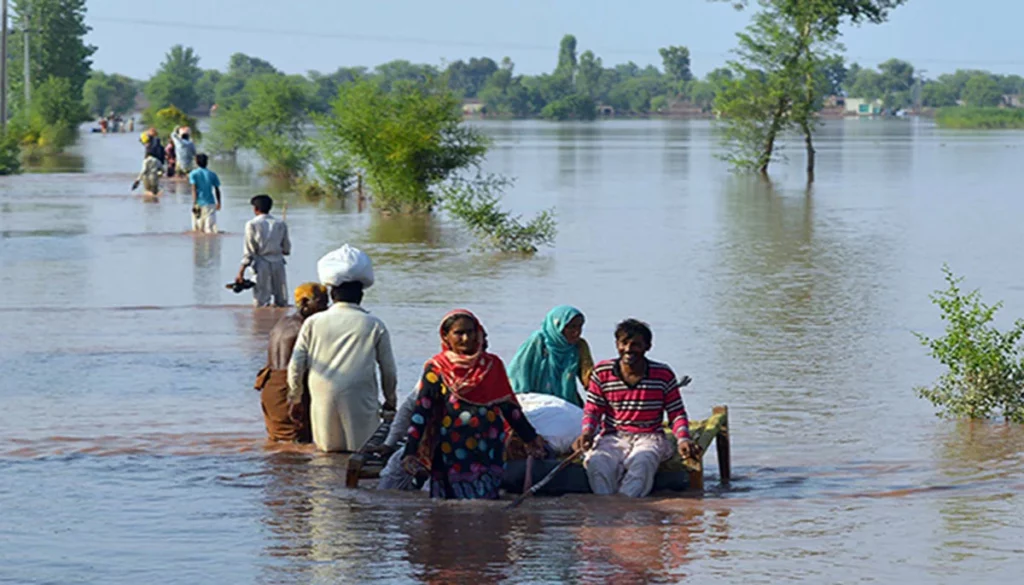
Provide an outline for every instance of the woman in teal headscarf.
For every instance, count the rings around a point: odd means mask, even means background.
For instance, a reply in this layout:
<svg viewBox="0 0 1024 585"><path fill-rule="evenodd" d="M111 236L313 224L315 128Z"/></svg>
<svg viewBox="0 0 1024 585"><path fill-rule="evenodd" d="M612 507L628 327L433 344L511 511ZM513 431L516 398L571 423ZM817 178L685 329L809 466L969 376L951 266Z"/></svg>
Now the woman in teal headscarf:
<svg viewBox="0 0 1024 585"><path fill-rule="evenodd" d="M583 402L577 390L577 378L586 388L593 368L593 360L588 344L581 336L585 319L581 311L571 306L564 305L553 308L546 316L541 328L533 333L521 346L509 364L508 374L515 393L540 393L559 397L582 408Z"/></svg>

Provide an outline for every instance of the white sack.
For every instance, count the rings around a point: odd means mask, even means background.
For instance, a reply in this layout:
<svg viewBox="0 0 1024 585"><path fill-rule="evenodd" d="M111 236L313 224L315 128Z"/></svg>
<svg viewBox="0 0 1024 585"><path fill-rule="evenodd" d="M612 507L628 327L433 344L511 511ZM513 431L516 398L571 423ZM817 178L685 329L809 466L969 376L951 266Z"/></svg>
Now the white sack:
<svg viewBox="0 0 1024 585"><path fill-rule="evenodd" d="M582 409L558 397L544 394L527 393L516 395L526 417L536 430L551 446L559 455L572 452L572 444L581 433L583 413Z"/></svg>
<svg viewBox="0 0 1024 585"><path fill-rule="evenodd" d="M347 282L361 282L364 288L370 288L374 282L374 274L371 260L365 253L354 247L345 244L339 248L323 256L317 263L317 271L321 284L328 286L337 286Z"/></svg>

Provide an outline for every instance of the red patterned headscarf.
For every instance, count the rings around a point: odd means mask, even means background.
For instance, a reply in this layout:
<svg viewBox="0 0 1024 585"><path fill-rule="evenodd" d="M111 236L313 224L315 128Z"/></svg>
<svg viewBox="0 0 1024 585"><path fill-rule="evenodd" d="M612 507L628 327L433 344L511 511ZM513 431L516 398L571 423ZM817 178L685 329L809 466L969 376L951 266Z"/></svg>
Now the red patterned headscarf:
<svg viewBox="0 0 1024 585"><path fill-rule="evenodd" d="M498 356L487 352L487 344L486 333L481 323L473 313L464 309L456 309L445 315L439 328L441 339L441 352L432 357L427 363L443 380L448 389L459 399L469 403L487 406L515 399L514 395L503 364ZM443 324L451 318L457 316L466 317L474 322L478 337L477 352L472 355L465 355L455 352L444 339Z"/></svg>

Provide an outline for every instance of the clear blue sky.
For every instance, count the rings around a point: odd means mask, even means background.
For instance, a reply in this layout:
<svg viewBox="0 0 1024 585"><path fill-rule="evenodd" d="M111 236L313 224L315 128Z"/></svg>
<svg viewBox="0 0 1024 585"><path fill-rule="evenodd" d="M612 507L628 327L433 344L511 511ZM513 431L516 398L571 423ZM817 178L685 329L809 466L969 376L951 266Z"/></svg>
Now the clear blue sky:
<svg viewBox="0 0 1024 585"><path fill-rule="evenodd" d="M559 40L565 32L577 35L579 51L593 50L607 66L631 60L641 65L660 64L657 48L672 44L690 47L693 71L700 76L723 63L735 45L734 34L748 23L751 11L736 12L728 3L714 3L703 0L486 0L474 2L439 0L88 0L89 41L98 47L94 67L143 79L154 73L169 46L179 43L196 48L203 67L223 69L232 53L241 52L266 59L287 73L330 72L341 66L374 65L397 58L434 64L472 56L511 57L520 73L535 74L552 70ZM873 65L893 56L908 60L931 77L960 68L982 68L996 72L1024 74L1022 32L1024 1L1006 0L966 3L961 0L911 0L881 26L868 25L844 31L848 60ZM211 28L179 26L186 21Z"/></svg>

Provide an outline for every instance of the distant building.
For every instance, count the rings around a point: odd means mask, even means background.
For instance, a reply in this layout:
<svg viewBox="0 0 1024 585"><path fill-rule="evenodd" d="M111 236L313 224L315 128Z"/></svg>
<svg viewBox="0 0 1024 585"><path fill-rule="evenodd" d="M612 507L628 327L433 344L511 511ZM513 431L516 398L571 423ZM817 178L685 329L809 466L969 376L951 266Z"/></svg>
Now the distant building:
<svg viewBox="0 0 1024 585"><path fill-rule="evenodd" d="M615 115L615 111L613 107L609 105L601 104L597 106L597 113L601 116L612 117Z"/></svg>
<svg viewBox="0 0 1024 585"><path fill-rule="evenodd" d="M479 116L486 113L485 105L479 99L468 99L463 101L462 111L465 116Z"/></svg>
<svg viewBox="0 0 1024 585"><path fill-rule="evenodd" d="M882 101L878 99L870 100L859 98L845 98L845 110L848 115L873 116L882 114L883 106Z"/></svg>

